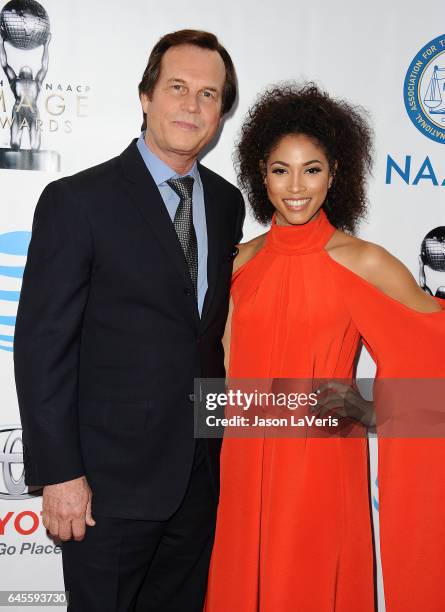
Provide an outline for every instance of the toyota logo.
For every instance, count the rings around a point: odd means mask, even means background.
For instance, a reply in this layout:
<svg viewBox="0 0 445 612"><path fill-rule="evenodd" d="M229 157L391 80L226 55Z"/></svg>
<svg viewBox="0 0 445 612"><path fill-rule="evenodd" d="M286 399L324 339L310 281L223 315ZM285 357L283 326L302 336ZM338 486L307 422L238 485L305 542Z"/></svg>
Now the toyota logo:
<svg viewBox="0 0 445 612"><path fill-rule="evenodd" d="M33 497L28 491L28 488L25 483L23 461L22 430L20 426L15 425L0 427L0 499L21 499Z"/></svg>

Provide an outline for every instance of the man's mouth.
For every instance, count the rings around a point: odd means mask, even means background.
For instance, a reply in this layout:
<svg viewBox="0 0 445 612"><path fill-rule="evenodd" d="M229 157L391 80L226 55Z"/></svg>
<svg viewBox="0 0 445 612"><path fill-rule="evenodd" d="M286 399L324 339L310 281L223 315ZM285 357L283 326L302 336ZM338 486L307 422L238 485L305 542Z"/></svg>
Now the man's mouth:
<svg viewBox="0 0 445 612"><path fill-rule="evenodd" d="M178 120L177 120L173 122L174 124L182 129L186 130L191 131L198 129L198 127L196 124L189 122Z"/></svg>

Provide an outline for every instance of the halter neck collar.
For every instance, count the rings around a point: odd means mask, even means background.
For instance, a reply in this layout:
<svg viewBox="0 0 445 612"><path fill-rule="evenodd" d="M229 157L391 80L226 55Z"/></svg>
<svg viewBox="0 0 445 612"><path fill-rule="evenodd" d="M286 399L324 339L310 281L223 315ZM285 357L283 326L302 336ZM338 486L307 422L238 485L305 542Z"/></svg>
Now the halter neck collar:
<svg viewBox="0 0 445 612"><path fill-rule="evenodd" d="M282 226L276 224L276 213L273 215L271 228L266 236L265 247L284 254L304 254L323 250L325 246L335 231L335 227L330 223L323 209L320 209L317 218L302 225Z"/></svg>

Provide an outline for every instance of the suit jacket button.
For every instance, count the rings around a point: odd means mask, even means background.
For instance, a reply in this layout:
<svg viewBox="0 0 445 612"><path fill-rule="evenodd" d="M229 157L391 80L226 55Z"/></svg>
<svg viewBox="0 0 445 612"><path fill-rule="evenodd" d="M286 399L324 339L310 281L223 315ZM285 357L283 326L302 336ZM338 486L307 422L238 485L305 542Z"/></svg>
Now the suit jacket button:
<svg viewBox="0 0 445 612"><path fill-rule="evenodd" d="M192 289L188 287L187 286L184 290L185 295L190 296L194 294L193 289Z"/></svg>
<svg viewBox="0 0 445 612"><path fill-rule="evenodd" d="M190 393L188 396L189 401L193 403L195 400L195 395L194 393Z"/></svg>

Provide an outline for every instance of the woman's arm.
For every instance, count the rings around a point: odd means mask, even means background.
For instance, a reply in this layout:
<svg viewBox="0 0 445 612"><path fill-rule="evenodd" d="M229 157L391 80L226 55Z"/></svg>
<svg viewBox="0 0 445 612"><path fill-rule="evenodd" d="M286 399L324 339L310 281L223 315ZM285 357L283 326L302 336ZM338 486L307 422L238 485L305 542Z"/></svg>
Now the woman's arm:
<svg viewBox="0 0 445 612"><path fill-rule="evenodd" d="M228 315L224 332L222 340L224 351L224 364L227 377L229 369L230 351L230 347L231 325L231 321L233 309L233 301L231 296L230 298Z"/></svg>
<svg viewBox="0 0 445 612"><path fill-rule="evenodd" d="M340 264L365 280L385 294L395 300L417 312L424 313L440 311L440 305L428 294L421 289L406 266L382 247L341 233L328 251L330 256ZM376 426L374 406L373 402L364 400L356 389L336 381L331 381L321 387L318 403L313 411L321 417L330 412L334 412L337 416L352 418L368 428Z"/></svg>

